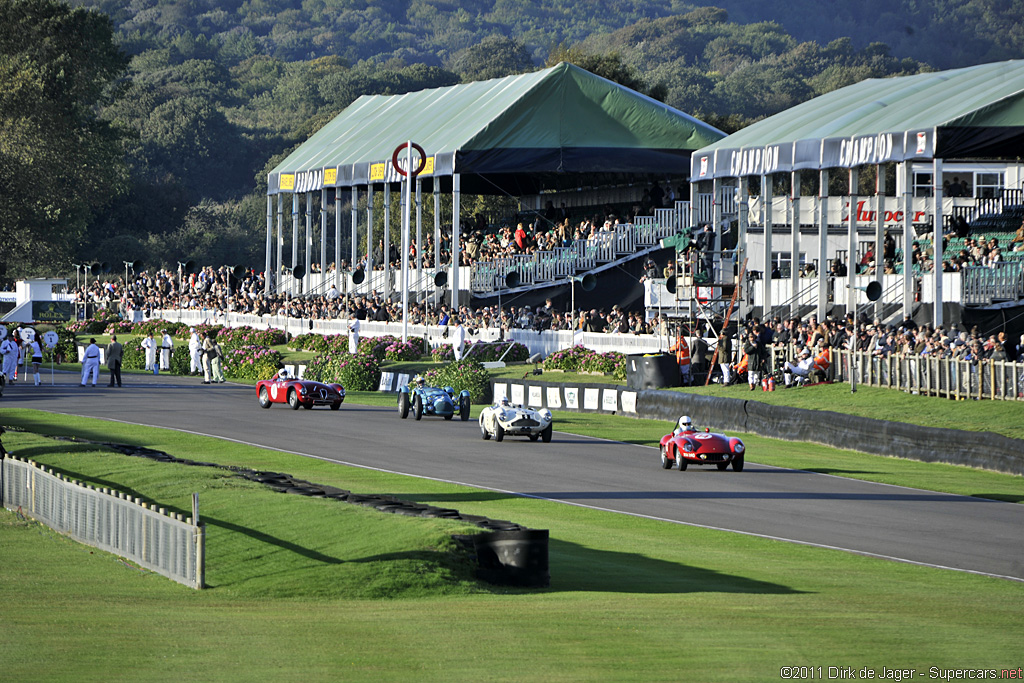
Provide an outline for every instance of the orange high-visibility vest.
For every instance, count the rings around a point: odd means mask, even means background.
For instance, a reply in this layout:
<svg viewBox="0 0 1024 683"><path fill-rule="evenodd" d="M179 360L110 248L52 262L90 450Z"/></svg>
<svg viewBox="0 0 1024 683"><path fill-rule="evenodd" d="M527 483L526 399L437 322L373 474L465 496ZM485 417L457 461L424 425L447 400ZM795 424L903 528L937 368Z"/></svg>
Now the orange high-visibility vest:
<svg viewBox="0 0 1024 683"><path fill-rule="evenodd" d="M690 363L690 351L684 336L680 336L677 341L677 342L670 350L675 351L677 360L677 364L681 367L688 366Z"/></svg>
<svg viewBox="0 0 1024 683"><path fill-rule="evenodd" d="M816 370L823 372L828 369L830 362L830 350L824 347L815 358L813 362L813 365Z"/></svg>
<svg viewBox="0 0 1024 683"><path fill-rule="evenodd" d="M749 357L745 352L739 364L736 365L734 369L738 374L742 374L748 370L749 362Z"/></svg>

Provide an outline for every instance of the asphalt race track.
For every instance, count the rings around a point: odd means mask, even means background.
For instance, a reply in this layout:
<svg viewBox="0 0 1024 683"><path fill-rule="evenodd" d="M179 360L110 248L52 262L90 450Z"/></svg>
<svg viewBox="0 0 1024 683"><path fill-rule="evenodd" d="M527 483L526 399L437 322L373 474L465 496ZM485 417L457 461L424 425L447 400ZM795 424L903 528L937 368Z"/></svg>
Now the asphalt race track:
<svg viewBox="0 0 1024 683"><path fill-rule="evenodd" d="M694 466L683 472L661 469L656 449L555 432L552 444L516 439L482 441L476 422L400 419L395 409L345 404L338 413L324 408L294 411L282 404L260 410L253 386L228 384L204 386L198 378L125 374L125 388L106 388L109 375L102 374L100 387L79 387L79 376L66 373L43 372L44 386L8 385L0 401L0 408L22 407L183 430L359 466L470 485L495 491L843 550L885 558L1024 581L1024 505L898 487L757 464L757 452L750 452L743 473Z"/></svg>

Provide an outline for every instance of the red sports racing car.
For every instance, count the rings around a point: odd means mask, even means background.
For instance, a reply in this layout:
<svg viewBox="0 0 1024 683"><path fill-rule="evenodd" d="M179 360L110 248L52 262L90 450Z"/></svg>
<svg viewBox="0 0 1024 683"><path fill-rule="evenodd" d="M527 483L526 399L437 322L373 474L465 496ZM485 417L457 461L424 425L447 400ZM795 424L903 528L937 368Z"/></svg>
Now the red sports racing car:
<svg viewBox="0 0 1024 683"><path fill-rule="evenodd" d="M286 403L293 409L297 410L300 406L309 410L315 406L329 405L332 410L339 410L345 398L345 388L339 384L326 384L310 380L296 379L289 376L285 373L279 373L271 379L258 381L256 388L260 406L265 409L270 408L273 403Z"/></svg>
<svg viewBox="0 0 1024 683"><path fill-rule="evenodd" d="M660 444L661 465L665 469L676 467L681 471L685 471L688 465L715 465L720 470L726 470L730 464L735 472L743 471L745 446L740 439L717 433L711 433L706 429L702 432L694 430L677 430L662 437Z"/></svg>

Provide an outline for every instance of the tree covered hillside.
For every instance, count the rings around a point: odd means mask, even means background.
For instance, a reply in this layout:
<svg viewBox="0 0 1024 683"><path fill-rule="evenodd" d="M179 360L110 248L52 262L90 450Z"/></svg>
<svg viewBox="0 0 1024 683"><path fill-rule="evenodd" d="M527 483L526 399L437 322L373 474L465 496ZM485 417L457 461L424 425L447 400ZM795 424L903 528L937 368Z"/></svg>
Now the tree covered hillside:
<svg viewBox="0 0 1024 683"><path fill-rule="evenodd" d="M821 11L779 16L776 22L744 24L722 9L669 0L545 0L528 4L511 0L484 0L472 6L445 0L71 0L0 0L0 67L5 72L0 94L0 125L8 133L0 150L0 180L15 190L0 197L0 229L20 246L0 255L0 284L28 274L52 275L80 262L141 260L151 267L191 259L204 263L261 265L267 212L263 186L268 170L361 94L394 94L525 72L566 60L664 101L730 131L829 90L866 78L911 73L932 67L865 38L853 23L848 38L821 41L795 35L792 20L813 20ZM982 24L991 31L956 41L974 56L1000 54L1024 35L994 21ZM983 6L978 0L950 4L945 17ZM69 87L69 78L87 79L88 87ZM902 17L903 1L888 10ZM722 2L740 17L747 10Z"/></svg>
<svg viewBox="0 0 1024 683"><path fill-rule="evenodd" d="M220 44L221 57L238 62L260 53L291 62L335 55L351 62L372 58L397 59L443 66L457 53L492 35L504 35L523 41L535 61L543 61L552 45L574 44L592 36L621 29L639 21L686 14L698 8L716 6L727 10L730 20L742 24L775 22L799 42L827 43L847 36L856 50L878 42L887 44L895 55L927 62L940 69L1024 56L1024 0L790 0L784 4L752 0L716 0L702 3L677 0L480 0L470 4L448 0L134 0L72 0L76 6L95 7L109 15L122 32L124 48L131 53L196 40Z"/></svg>

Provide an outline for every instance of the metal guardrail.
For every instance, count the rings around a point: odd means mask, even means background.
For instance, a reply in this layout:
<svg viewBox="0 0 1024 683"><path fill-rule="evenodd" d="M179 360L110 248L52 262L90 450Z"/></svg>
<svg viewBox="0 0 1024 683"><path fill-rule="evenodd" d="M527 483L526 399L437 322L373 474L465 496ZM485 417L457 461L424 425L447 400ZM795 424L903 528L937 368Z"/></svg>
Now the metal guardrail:
<svg viewBox="0 0 1024 683"><path fill-rule="evenodd" d="M866 352L839 351L834 356L838 355L837 373L846 382L855 375L859 384L896 389L921 395L945 397L954 400L1024 400L1024 363L984 360L977 362L944 358L892 355L885 357L875 357ZM851 355L854 363L851 370Z"/></svg>
<svg viewBox="0 0 1024 683"><path fill-rule="evenodd" d="M828 377L834 381L850 383L851 377L856 377L856 384L899 390L917 395L943 397L952 400L991 400L1024 401L1024 363L988 360L972 361L947 358L893 354L882 357L861 351L853 353L844 349L832 349L832 363L827 372ZM772 347L771 366L773 371L781 370L786 360L794 360L796 347Z"/></svg>
<svg viewBox="0 0 1024 683"><path fill-rule="evenodd" d="M20 509L23 513L80 542L124 557L182 584L198 589L204 586L205 526L193 524L193 520L144 503L123 493L104 488L98 489L66 478L34 462L8 456L0 460L0 502L9 509Z"/></svg>
<svg viewBox="0 0 1024 683"><path fill-rule="evenodd" d="M1024 291L1024 272L1021 261L1011 260L996 263L991 266L972 266L964 268L962 272L962 303L966 305L990 305L996 301L1016 301Z"/></svg>
<svg viewBox="0 0 1024 683"><path fill-rule="evenodd" d="M476 263L471 268L470 280L472 292L492 292L506 287L505 278L511 271L519 274L520 286L551 282L593 269L599 264L611 262L622 255L634 253L641 248L657 245L660 240L690 227L690 202L676 202L674 209L655 209L655 216L637 216L634 223L617 225L611 230L602 230L586 240L577 240L569 247L562 247L530 254L518 254Z"/></svg>

